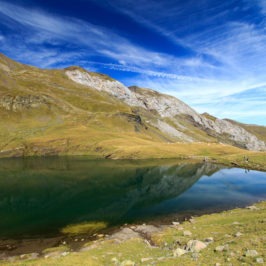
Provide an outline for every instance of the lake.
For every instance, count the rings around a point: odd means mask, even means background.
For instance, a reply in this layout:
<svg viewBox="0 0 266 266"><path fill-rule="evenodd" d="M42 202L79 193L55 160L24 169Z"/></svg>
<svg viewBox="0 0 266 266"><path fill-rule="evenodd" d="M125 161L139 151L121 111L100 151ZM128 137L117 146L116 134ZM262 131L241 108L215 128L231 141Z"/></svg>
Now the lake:
<svg viewBox="0 0 266 266"><path fill-rule="evenodd" d="M0 165L0 239L9 238L29 238L58 235L63 228L70 224L76 224L86 222L105 222L109 228L126 223L150 222L171 217L178 217L183 215L205 213L243 206L266 199L266 173L235 168L230 168L219 165L207 163L199 163L193 164L175 161L129 161L93 160L83 157L62 157L54 158L1 159Z"/></svg>

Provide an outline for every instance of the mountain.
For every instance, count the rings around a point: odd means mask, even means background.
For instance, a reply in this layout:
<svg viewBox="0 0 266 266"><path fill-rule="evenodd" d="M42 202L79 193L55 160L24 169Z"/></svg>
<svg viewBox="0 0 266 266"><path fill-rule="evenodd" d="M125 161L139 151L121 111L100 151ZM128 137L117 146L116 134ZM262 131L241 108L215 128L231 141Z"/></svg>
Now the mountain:
<svg viewBox="0 0 266 266"><path fill-rule="evenodd" d="M167 154L171 155L180 154L189 147L196 150L200 154L204 154L206 147L224 149L225 145L230 145L249 150L264 151L266 147L264 133L259 134L259 130L228 120L219 119L206 114L201 115L183 102L174 97L149 89L140 88L135 86L128 87L106 75L87 71L79 67L74 66L63 69L41 69L16 62L0 53L0 156L54 155L59 154L88 154L102 157L123 158L146 157L153 152L163 157ZM233 147L225 146L236 151Z"/></svg>

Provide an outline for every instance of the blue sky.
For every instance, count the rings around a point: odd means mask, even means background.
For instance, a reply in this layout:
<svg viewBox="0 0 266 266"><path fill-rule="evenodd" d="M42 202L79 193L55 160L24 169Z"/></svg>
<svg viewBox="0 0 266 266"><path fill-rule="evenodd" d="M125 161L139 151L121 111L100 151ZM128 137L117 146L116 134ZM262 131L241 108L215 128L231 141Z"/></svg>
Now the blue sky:
<svg viewBox="0 0 266 266"><path fill-rule="evenodd" d="M134 85L151 88L173 95L187 103L199 112L207 112L221 118L231 118L242 122L266 125L266 0L163 0L82 0L68 1L30 0L4 1L0 0L0 51L10 57L21 62L44 68L59 68L71 65L79 65L89 70L108 74L129 86Z"/></svg>

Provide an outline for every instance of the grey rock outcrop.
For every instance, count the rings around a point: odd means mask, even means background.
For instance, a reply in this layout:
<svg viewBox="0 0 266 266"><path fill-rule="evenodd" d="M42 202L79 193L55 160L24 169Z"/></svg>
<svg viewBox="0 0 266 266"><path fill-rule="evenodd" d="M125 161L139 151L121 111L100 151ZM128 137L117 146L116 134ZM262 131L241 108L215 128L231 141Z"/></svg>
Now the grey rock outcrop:
<svg viewBox="0 0 266 266"><path fill-rule="evenodd" d="M183 102L172 96L167 95L148 89L144 89L133 86L128 88L121 83L106 76L88 72L79 68L71 68L64 70L69 79L75 82L99 91L103 91L117 98L131 106L140 107L148 111L155 111L158 115L157 122L151 122L152 126L156 127L163 132L174 138L187 142L192 142L198 140L181 131L189 131L189 129L179 123L178 116L182 115L186 117L189 122L194 126L206 132L210 136L217 138L220 142L230 144L250 150L256 150L261 151L266 150L266 144L261 140L241 127L226 120L216 118L211 119L199 114L189 106ZM176 126L176 128L162 120L166 118L170 118Z"/></svg>

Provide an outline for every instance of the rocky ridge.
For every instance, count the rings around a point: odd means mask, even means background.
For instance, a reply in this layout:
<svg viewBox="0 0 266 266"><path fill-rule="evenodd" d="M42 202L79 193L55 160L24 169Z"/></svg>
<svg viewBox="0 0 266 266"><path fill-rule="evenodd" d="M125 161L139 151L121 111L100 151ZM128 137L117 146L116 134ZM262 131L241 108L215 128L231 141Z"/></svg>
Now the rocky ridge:
<svg viewBox="0 0 266 266"><path fill-rule="evenodd" d="M185 115L190 122L195 126L206 132L209 135L218 138L220 142L229 143L239 147L251 150L263 151L266 150L266 144L255 136L247 131L243 128L226 120L216 118L214 119L209 119L204 116L199 114L185 103L172 96L167 95L148 89L144 89L134 86L128 88L118 81L98 75L93 74L78 68L74 69L66 69L65 73L72 81L99 91L103 91L119 99L129 105L135 107L140 107L148 111L155 111L159 116L157 121L149 122L160 130L180 140L187 142L192 142L197 140L183 132L187 129L179 123L178 116ZM176 128L163 121L164 118L170 118L176 126Z"/></svg>

